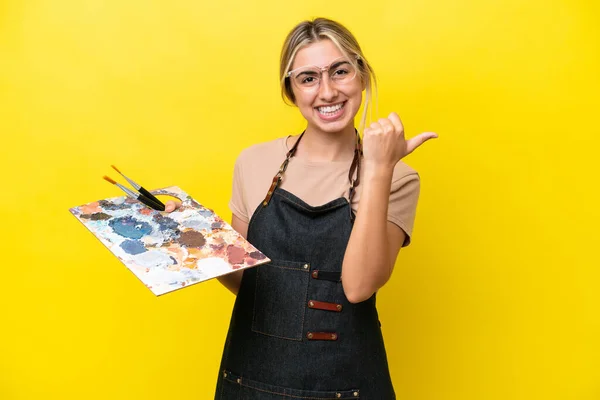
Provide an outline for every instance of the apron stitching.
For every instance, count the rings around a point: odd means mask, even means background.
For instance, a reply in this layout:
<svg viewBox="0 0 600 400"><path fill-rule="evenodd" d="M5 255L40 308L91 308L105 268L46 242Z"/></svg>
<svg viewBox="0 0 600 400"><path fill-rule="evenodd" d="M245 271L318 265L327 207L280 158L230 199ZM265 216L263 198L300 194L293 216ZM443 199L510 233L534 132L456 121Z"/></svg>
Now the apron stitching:
<svg viewBox="0 0 600 400"><path fill-rule="evenodd" d="M246 387L255 390L267 393L298 399L313 400L337 400L339 397L322 397L304 396L300 396L283 393L259 388L255 386L245 383L244 378L240 376L241 382L225 377L224 379L231 383ZM331 392L335 391L336 393L349 392L358 392L358 389L350 389L352 390L347 390L329 391ZM360 397L353 396L353 398L357 399Z"/></svg>
<svg viewBox="0 0 600 400"><path fill-rule="evenodd" d="M332 205L326 208L317 210L312 210L308 208L294 200L283 194L279 192L275 192L272 194L282 197L295 204L307 211L313 213L315 213L332 209L340 207L342 205L336 204ZM341 197L334 200L333 201L342 199L342 198L347 201L346 197Z"/></svg>
<svg viewBox="0 0 600 400"><path fill-rule="evenodd" d="M270 267L271 266L278 268L286 269L300 272L309 273L310 275L310 271L308 270L298 268L294 268L282 266L276 265L278 264L266 263L268 264L262 265L265 266L269 266L271 264Z"/></svg>
<svg viewBox="0 0 600 400"><path fill-rule="evenodd" d="M263 332L252 328L252 331L256 333L260 333L260 334L272 337L274 337L286 340L290 340L298 342L302 342L303 340L303 338L302 337L298 339L296 338L292 338L281 336L276 335Z"/></svg>
<svg viewBox="0 0 600 400"><path fill-rule="evenodd" d="M244 383L243 382L238 385L243 386L244 386L248 388L263 392L273 394L280 396L288 397L297 399L314 400L338 400L338 398L336 397L330 397L322 398L324 397L300 396L292 395L283 393L270 391L265 389L261 389ZM237 382L233 382L237 384L239 384ZM353 397L356 398L360 398L358 397Z"/></svg>

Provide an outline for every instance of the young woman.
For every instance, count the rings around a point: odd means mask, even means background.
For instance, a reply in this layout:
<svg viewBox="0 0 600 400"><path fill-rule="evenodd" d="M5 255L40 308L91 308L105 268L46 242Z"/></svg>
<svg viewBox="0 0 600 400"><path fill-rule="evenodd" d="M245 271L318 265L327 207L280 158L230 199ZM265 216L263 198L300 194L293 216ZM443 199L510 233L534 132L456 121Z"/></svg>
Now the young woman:
<svg viewBox="0 0 600 400"><path fill-rule="evenodd" d="M406 141L402 124L395 112L364 129L362 142L353 123L366 90L366 102L362 119L364 125L374 80L373 71L352 34L337 22L320 18L300 23L288 35L281 54L281 83L283 97L296 105L308 124L303 133L252 146L241 153L236 162L230 207L233 211L232 226L271 259L270 263L220 278L221 282L237 296L225 345L214 399L270 400L275 399L347 399L386 400L395 398L375 303L375 293L389 280L400 248L409 244L419 192L419 174L399 160L436 134L425 133Z"/></svg>

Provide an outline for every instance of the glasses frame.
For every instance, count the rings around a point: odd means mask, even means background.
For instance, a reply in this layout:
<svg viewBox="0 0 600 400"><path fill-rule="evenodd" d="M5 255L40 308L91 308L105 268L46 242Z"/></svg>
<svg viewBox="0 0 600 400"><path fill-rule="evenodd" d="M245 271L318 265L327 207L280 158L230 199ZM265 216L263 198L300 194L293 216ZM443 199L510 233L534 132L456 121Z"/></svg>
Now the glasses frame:
<svg viewBox="0 0 600 400"><path fill-rule="evenodd" d="M341 56L331 61L327 66L321 67L311 64L302 66L289 71L286 73L285 77L290 80L293 85L297 86L300 90L307 91L312 91L317 89L320 87L320 83L323 79L323 73L328 72L335 63L342 59L347 58L346 56ZM317 85L309 87L302 87L297 84L294 79L291 79L292 74L297 71L308 67L313 67L319 70L319 81ZM358 67L354 76L347 82L350 82L355 79L359 72ZM354 54L353 59L354 57L357 61L361 59L360 55Z"/></svg>

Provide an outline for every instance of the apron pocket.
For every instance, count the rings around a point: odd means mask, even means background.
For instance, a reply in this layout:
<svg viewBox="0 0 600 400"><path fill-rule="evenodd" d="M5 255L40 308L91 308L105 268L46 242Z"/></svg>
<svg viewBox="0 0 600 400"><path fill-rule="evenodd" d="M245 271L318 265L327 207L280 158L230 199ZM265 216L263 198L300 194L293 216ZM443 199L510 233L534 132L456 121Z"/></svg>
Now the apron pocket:
<svg viewBox="0 0 600 400"><path fill-rule="evenodd" d="M301 341L303 337L304 318L307 301L307 295L310 276L310 264L302 262L282 261L273 260L269 263L257 267L256 278L255 298L253 311L252 330L255 332L284 339Z"/></svg>
<svg viewBox="0 0 600 400"><path fill-rule="evenodd" d="M239 383L237 383L235 377L231 377L229 373L225 371L224 377L221 383L221 388L218 399L221 400L237 400L242 399L240 396L240 391L241 387Z"/></svg>
<svg viewBox="0 0 600 400"><path fill-rule="evenodd" d="M281 387L249 379L233 374L229 371L225 371L224 388L228 385L239 387L239 391L234 393L232 397L226 397L224 392L222 399L227 400L239 398L245 400L280 400L284 399L291 400L327 400L350 399L360 399L360 393L358 389L330 391L323 391L301 390Z"/></svg>

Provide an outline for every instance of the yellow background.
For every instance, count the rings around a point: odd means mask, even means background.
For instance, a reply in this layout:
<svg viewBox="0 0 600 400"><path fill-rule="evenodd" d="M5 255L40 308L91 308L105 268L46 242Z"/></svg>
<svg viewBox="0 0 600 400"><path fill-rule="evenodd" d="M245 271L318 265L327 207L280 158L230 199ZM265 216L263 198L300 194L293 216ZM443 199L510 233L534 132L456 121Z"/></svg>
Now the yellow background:
<svg viewBox="0 0 600 400"><path fill-rule="evenodd" d="M278 56L286 32L302 19L323 15L341 21L354 32L380 78L379 116L398 111L410 136L431 129L441 136L405 160L422 174L422 191L412 246L402 251L393 277L378 298L392 374L399 400L600 399L599 157L600 13L597 0L477 1L473 0L371 1L129 1L5 0L0 3L0 112L2 191L1 199L0 399L211 399L234 297L214 280L156 298L70 214L67 208L122 193L101 179L113 163L147 187L179 186L229 220L228 202L234 160L240 150L254 143L301 131L304 123L296 109L283 105L278 89Z"/></svg>

